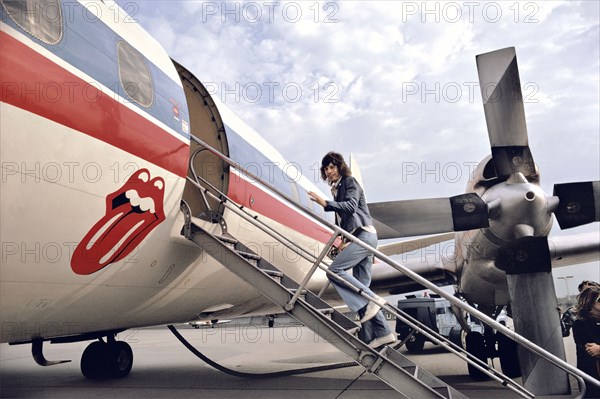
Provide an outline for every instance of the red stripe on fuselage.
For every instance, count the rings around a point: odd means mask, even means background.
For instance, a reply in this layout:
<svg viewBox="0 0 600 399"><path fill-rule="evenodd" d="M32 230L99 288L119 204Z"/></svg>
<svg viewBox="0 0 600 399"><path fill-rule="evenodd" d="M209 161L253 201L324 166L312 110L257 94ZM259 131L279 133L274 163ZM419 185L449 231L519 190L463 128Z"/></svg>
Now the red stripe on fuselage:
<svg viewBox="0 0 600 399"><path fill-rule="evenodd" d="M312 219L278 200L272 195L264 191L245 179L236 174L230 173L228 196L235 202L249 209L281 224L299 233L314 239L320 243L326 243L331 238L332 232L321 226Z"/></svg>
<svg viewBox="0 0 600 399"><path fill-rule="evenodd" d="M0 32L0 77L2 86L0 92L2 101L83 133L144 159L177 175L183 177L187 176L187 164L189 156L189 145L183 142L155 124L89 83L76 76L16 39L4 32ZM41 137L45 132L39 132Z"/></svg>
<svg viewBox="0 0 600 399"><path fill-rule="evenodd" d="M0 45L1 101L33 113L98 139L148 161L182 177L187 176L187 166L189 155L189 146L110 96L66 70L4 32L0 32ZM302 234L325 244L332 234L313 220L293 209L239 176L231 174L229 196L236 202L262 215ZM60 88L60 96L56 94Z"/></svg>

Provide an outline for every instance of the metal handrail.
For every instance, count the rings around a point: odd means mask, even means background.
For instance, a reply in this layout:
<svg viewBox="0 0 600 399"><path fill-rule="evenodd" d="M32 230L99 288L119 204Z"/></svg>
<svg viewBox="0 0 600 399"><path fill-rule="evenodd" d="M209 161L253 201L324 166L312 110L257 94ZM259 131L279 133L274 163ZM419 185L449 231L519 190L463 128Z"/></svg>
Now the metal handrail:
<svg viewBox="0 0 600 399"><path fill-rule="evenodd" d="M193 175L195 180L198 181L199 177L196 173L194 166L194 162L197 155L201 152L208 149L200 147L199 148L195 150L193 154L190 156L189 163L189 168ZM201 196L205 206L210 213L212 211L207 199L204 191L200 189Z"/></svg>
<svg viewBox="0 0 600 399"><path fill-rule="evenodd" d="M200 139L191 134L191 139L219 158L278 195L300 211L307 214L332 230L334 234L343 236L349 241L353 242L367 250L380 260L409 277L414 281L436 293L461 309L476 317L489 326L500 332L512 340L570 374L575 376L580 384L585 381L600 387L600 382L535 344L524 337L509 329L488 316L438 287L400 263L396 262L386 255L355 237L311 210L300 205L294 200L271 184L258 177ZM383 306L389 313L390 304ZM374 302L373 298L366 296L370 301Z"/></svg>
<svg viewBox="0 0 600 399"><path fill-rule="evenodd" d="M504 375L469 353L463 348L455 344L445 337L439 334L404 312L393 306L388 304L386 310L429 339L436 344L440 345L493 379L524 397L533 398L533 394ZM296 290L295 294L285 307L285 311L290 311L298 297L318 267L320 268L332 279L370 301L373 299L353 285L336 274L328 270L327 265L323 261L324 256L337 236L334 234L305 277L302 283ZM208 195L215 199L221 200L221 203L258 228L291 249L295 249L292 242L286 239L278 233L257 217L252 217L240 206L227 205L234 202L224 194L219 192L220 198L203 187L198 183L190 180L198 189L205 190ZM314 258L303 256L305 260L312 262ZM300 247L306 254L313 255ZM203 178L199 179L209 185ZM210 187L214 190L218 192L216 188ZM275 237L277 233L281 238Z"/></svg>

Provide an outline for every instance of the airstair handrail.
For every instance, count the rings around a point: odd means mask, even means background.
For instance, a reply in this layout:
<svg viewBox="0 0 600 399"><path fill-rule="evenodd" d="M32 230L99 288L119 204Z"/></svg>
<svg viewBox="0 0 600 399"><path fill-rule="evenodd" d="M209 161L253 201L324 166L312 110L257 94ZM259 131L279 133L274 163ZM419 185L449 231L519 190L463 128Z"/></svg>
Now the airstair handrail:
<svg viewBox="0 0 600 399"><path fill-rule="evenodd" d="M387 311L392 314L398 319L403 321L417 332L421 333L435 343L442 346L446 349L493 379L525 398L531 399L535 396L526 389L482 361L454 343L399 309L389 305ZM201 177L196 178L206 184L219 194L219 196L214 194L197 182L188 177L188 181L214 199L219 200L221 204L278 241L288 248L294 250L298 249L304 253L298 254L311 263L315 258L313 254L298 246L269 226L257 217L253 217L243 207L237 204ZM284 307L285 311L290 311L307 283L318 267L324 271L331 278L370 301L373 299L347 281L329 270L323 258L331 244L338 237L333 233L329 242L322 251L290 300Z"/></svg>
<svg viewBox="0 0 600 399"><path fill-rule="evenodd" d="M265 181L197 137L190 135L191 139L219 158L278 195L300 211L307 214L332 230L336 235L340 235L371 252L375 257L404 274L411 279L434 292L468 313L475 316L483 322L519 344L555 365L568 373L586 381L600 387L600 382L592 377L576 368L532 342L489 317L484 313L458 299L403 265L393 260L385 254L363 242L315 212L303 206L268 182ZM386 304L383 308L389 311L390 306ZM366 296L370 301L374 300Z"/></svg>

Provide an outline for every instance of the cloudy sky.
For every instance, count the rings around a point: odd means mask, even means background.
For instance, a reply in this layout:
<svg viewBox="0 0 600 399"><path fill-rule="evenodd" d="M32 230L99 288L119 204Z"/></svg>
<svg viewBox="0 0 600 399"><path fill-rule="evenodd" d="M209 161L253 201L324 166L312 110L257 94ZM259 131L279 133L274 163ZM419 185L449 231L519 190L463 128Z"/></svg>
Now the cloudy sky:
<svg viewBox="0 0 600 399"><path fill-rule="evenodd" d="M505 47L516 47L531 149L542 174L542 187L550 194L554 183L600 179L599 75L600 15L598 1L454 1L450 2L394 1L348 1L328 2L302 1L210 2L188 1L135 1L118 2L167 49L172 58L188 68L217 96L314 180L314 166L329 149L348 155L352 151L360 165L369 202L457 195L463 192L471 170L490 151L474 56ZM584 267L555 269L554 276L575 275L569 283L571 294L582 277L600 280L600 266L597 262ZM565 295L564 279L555 283L559 295ZM597 224L576 231L598 230Z"/></svg>

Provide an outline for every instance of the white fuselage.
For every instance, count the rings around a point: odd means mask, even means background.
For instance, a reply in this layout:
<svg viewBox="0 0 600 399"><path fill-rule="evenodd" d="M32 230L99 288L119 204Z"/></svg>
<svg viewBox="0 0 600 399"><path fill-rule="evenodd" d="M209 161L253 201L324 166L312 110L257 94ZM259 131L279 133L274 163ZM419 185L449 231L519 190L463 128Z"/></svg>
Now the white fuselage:
<svg viewBox="0 0 600 399"><path fill-rule="evenodd" d="M104 21L62 20L64 33L58 45L48 45L17 25L2 8L0 68L3 88L0 115L2 174L1 209L2 256L0 274L1 342L22 342L103 331L116 331L134 327L190 321L199 317L235 316L276 311L267 299L181 235L184 220L180 208L186 180L190 148L188 112L181 82L169 57L137 24ZM318 251L329 235L328 229L288 205L254 182L242 178L231 168L229 193L249 194L239 200L247 203L248 210L277 228L293 242ZM297 280L301 278L311 264L227 209L223 214L229 233ZM114 45L123 41L134 47L154 78L154 104L148 107L134 103L120 84L120 72ZM262 145L239 121L223 119L256 150L268 157L275 151ZM220 234L220 225L204 221L204 228ZM325 284L324 274L315 275L314 286ZM295 182L305 190L317 190L303 180ZM96 35L93 46L85 34ZM277 210L270 214L263 209Z"/></svg>

